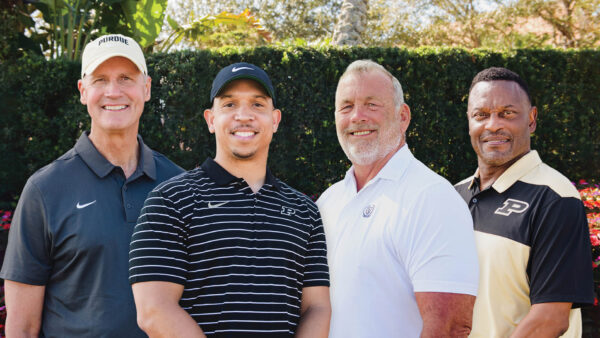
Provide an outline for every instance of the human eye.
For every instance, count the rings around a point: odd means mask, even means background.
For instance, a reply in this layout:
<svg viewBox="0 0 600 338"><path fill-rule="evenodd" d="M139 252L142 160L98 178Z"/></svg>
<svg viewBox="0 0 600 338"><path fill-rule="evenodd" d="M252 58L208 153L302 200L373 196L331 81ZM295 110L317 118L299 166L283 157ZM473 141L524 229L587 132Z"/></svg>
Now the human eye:
<svg viewBox="0 0 600 338"><path fill-rule="evenodd" d="M480 111L475 111L472 115L473 118L478 121L482 120L488 117L489 115L490 114Z"/></svg>
<svg viewBox="0 0 600 338"><path fill-rule="evenodd" d="M516 116L517 115L515 111L510 110L506 110L501 113L502 117L508 118L512 118Z"/></svg>
<svg viewBox="0 0 600 338"><path fill-rule="evenodd" d="M124 74L119 77L119 83L122 85L130 86L134 84L135 83L133 77Z"/></svg>
<svg viewBox="0 0 600 338"><path fill-rule="evenodd" d="M90 81L91 86L95 87L99 87L104 86L105 82L106 82L104 78L92 78Z"/></svg>
<svg viewBox="0 0 600 338"><path fill-rule="evenodd" d="M338 110L340 112L346 112L351 110L353 106L350 104L344 104L346 105L342 105Z"/></svg>

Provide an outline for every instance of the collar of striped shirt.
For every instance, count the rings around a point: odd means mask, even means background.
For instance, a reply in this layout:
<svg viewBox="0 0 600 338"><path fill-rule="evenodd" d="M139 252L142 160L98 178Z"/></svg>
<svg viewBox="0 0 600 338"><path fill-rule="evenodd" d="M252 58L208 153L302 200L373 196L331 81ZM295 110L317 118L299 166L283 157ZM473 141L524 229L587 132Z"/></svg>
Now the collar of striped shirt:
<svg viewBox="0 0 600 338"><path fill-rule="evenodd" d="M240 182L244 179L236 177L230 173L211 158L209 156L204 162L201 166L208 176L215 181L218 185L223 186L235 181ZM281 188L278 179L272 174L269 168L266 168L266 173L265 184L269 184L279 191Z"/></svg>

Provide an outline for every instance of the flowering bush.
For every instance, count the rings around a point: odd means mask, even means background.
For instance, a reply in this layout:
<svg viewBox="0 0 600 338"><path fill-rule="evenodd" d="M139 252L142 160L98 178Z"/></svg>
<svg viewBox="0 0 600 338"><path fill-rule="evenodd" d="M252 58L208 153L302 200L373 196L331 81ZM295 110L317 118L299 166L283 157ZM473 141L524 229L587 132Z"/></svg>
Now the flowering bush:
<svg viewBox="0 0 600 338"><path fill-rule="evenodd" d="M586 208L590 235L590 240L592 247L592 262L594 273L594 277L596 296L594 305L598 307L598 296L600 293L600 184L591 184L583 180L579 180L576 185L579 191L583 203Z"/></svg>
<svg viewBox="0 0 600 338"><path fill-rule="evenodd" d="M10 226L12 218L12 211L6 211L0 210L0 231L5 231L10 229Z"/></svg>

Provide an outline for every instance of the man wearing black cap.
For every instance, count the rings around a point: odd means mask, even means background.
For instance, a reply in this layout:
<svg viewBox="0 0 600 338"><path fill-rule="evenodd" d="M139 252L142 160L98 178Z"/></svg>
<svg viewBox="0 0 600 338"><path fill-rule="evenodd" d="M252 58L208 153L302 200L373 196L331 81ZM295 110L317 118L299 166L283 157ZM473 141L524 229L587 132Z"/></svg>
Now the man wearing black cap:
<svg viewBox="0 0 600 338"><path fill-rule="evenodd" d="M161 185L149 194L132 237L130 252L130 278L138 312L138 323L150 336L201 337L205 336L218 337L327 337L330 319L329 280L324 233L317 207L311 200L274 177L267 167L269 144L281 118L281 112L274 108L275 96L270 79L262 69L247 63L237 63L222 69L214 79L211 92L212 107L203 113L210 132L216 135L216 156L205 161L202 166Z"/></svg>

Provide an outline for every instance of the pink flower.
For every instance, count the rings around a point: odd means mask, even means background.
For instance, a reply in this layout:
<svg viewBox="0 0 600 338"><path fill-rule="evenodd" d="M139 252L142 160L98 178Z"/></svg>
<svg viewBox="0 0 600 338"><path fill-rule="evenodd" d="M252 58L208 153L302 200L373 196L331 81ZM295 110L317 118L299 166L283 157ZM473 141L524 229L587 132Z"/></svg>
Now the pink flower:
<svg viewBox="0 0 600 338"><path fill-rule="evenodd" d="M590 234L590 239L592 246L600 246L600 237L599 239L598 235Z"/></svg>

